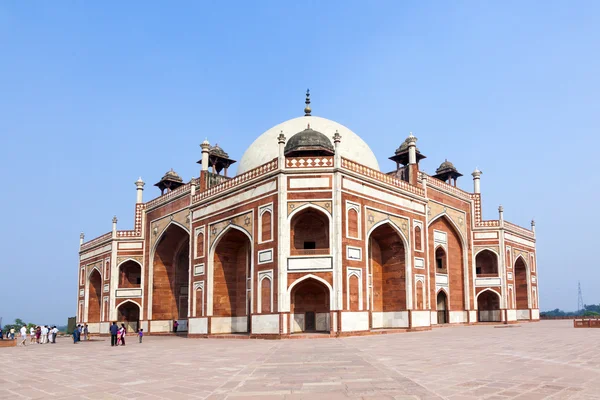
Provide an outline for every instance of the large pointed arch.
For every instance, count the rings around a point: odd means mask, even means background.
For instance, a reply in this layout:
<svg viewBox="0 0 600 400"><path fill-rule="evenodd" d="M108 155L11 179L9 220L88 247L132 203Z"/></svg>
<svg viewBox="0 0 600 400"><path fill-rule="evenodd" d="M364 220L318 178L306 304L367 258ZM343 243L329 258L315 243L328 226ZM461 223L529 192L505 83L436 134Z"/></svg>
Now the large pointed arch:
<svg viewBox="0 0 600 400"><path fill-rule="evenodd" d="M519 311L523 312L531 308L531 291L530 272L529 265L525 257L520 254L514 259L513 268L514 282L515 300L516 298L515 307L517 310L517 319L527 319L519 313Z"/></svg>
<svg viewBox="0 0 600 400"><path fill-rule="evenodd" d="M90 270L90 272L87 277L87 285L86 301L87 317L86 322L91 323L96 323L101 321L102 293L102 276L99 268L95 267Z"/></svg>
<svg viewBox="0 0 600 400"><path fill-rule="evenodd" d="M234 230L242 233L247 239L249 246L249 271L250 285L250 310L254 310L254 257L254 242L250 233L243 228L233 224L230 224L217 235L209 249L207 264L207 285L206 289L207 293L206 312L207 316L214 316L214 281L215 275L214 266L215 253L220 242L226 237L228 233Z"/></svg>
<svg viewBox="0 0 600 400"><path fill-rule="evenodd" d="M176 221L171 221L161 232L150 251L150 259L148 279L148 319L163 320L169 320L187 318L189 310L189 303L187 292L189 285L189 256L190 230ZM176 235L168 236L169 231Z"/></svg>
<svg viewBox="0 0 600 400"><path fill-rule="evenodd" d="M449 307L455 311L460 311L469 310L471 306L471 298L475 298L475 287L470 285L470 280L468 254L468 248L467 241L460 228L448 213L442 212L430 220L427 225L429 240L433 240L434 255L436 247L434 234L430 231L435 223L441 220L445 221L456 235L458 239L458 244L461 248L461 252L460 256L462 260L461 272L462 276L462 288L459 290L452 290L455 296L452 299L448 296ZM448 259L448 263L447 267L450 268L450 259L451 255L449 251L449 245L445 249ZM430 272L430 278L434 283L436 270L434 267ZM462 293L460 303L457 303L456 296ZM451 277L449 272L448 274L449 284ZM454 307L450 306L454 302Z"/></svg>
<svg viewBox="0 0 600 400"><path fill-rule="evenodd" d="M395 223L389 219L380 221L372 226L367 233L366 237L367 241L367 276L373 276L373 282L367 293L367 301L372 312L402 311L412 309L413 301L412 278L412 253L409 239ZM387 246L380 247L379 241L384 239L377 239L376 247L373 242L373 235L386 227L395 233L402 247L399 251L404 251L404 256L402 262L404 264L403 273L400 284L391 282L397 277L398 270L389 268L393 265L397 265L397 263L387 263L395 257ZM377 250L378 255L374 255L374 250ZM377 291L377 285L381 287ZM382 260L376 261L379 257Z"/></svg>
<svg viewBox="0 0 600 400"><path fill-rule="evenodd" d="M429 227L436 221L441 218L444 218L453 226L461 240L461 244L464 246L467 244L466 239L463 234L460 227L459 227L451 217L450 215L445 212L442 212L429 221L427 225Z"/></svg>

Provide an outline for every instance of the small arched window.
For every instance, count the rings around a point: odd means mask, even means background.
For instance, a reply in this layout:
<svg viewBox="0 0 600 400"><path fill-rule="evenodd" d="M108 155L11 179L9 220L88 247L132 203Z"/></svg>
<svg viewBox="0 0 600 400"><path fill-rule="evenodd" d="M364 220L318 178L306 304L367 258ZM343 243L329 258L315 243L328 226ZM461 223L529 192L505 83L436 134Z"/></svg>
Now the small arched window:
<svg viewBox="0 0 600 400"><path fill-rule="evenodd" d="M272 238L272 227L271 220L272 215L270 211L264 211L261 217L261 237L262 241L270 241Z"/></svg>
<svg viewBox="0 0 600 400"><path fill-rule="evenodd" d="M422 233L421 228L420 226L416 226L414 229L415 243L415 250L423 251L422 250Z"/></svg>
<svg viewBox="0 0 600 400"><path fill-rule="evenodd" d="M204 257L204 233L202 232L198 232L196 238L196 258L199 258Z"/></svg>
<svg viewBox="0 0 600 400"><path fill-rule="evenodd" d="M348 226L348 237L356 238L360 237L358 235L358 212L353 208L352 208L348 210L348 222L347 220Z"/></svg>
<svg viewBox="0 0 600 400"><path fill-rule="evenodd" d="M498 264L497 257L495 253L489 250L483 250L477 254L475 259L476 265L476 275L481 276L489 275L498 276Z"/></svg>
<svg viewBox="0 0 600 400"><path fill-rule="evenodd" d="M291 255L302 255L325 254L329 254L329 220L325 214L312 208L308 208L299 212L292 218L290 226L291 230L290 234L291 246Z"/></svg>
<svg viewBox="0 0 600 400"><path fill-rule="evenodd" d="M260 313L268 313L272 312L271 307L271 279L264 277L261 282L261 308Z"/></svg>
<svg viewBox="0 0 600 400"><path fill-rule="evenodd" d="M447 260L446 253L443 247L439 246L435 251L436 267L436 271L439 273L447 273Z"/></svg>

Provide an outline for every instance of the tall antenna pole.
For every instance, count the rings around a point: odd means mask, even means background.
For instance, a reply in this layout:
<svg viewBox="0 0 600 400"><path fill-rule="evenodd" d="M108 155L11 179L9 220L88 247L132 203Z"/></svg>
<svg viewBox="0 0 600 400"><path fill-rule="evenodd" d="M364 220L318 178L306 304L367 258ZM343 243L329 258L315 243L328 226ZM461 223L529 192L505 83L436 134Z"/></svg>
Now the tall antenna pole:
<svg viewBox="0 0 600 400"><path fill-rule="evenodd" d="M578 281L578 306L577 311L578 313L583 311L584 310L584 306L582 292L581 288L580 281Z"/></svg>

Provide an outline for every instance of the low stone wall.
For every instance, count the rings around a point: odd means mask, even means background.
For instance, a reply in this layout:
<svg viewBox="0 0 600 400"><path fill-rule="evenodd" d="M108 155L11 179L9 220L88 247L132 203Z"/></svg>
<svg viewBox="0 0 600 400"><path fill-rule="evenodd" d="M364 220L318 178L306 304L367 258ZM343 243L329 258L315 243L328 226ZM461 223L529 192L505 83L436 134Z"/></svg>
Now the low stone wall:
<svg viewBox="0 0 600 400"><path fill-rule="evenodd" d="M575 319L573 320L574 326L574 328L600 328L600 319L596 318L584 318L580 319Z"/></svg>
<svg viewBox="0 0 600 400"><path fill-rule="evenodd" d="M16 347L17 345L18 340L14 339L16 340L3 339L5 340L0 340L0 348L5 347Z"/></svg>

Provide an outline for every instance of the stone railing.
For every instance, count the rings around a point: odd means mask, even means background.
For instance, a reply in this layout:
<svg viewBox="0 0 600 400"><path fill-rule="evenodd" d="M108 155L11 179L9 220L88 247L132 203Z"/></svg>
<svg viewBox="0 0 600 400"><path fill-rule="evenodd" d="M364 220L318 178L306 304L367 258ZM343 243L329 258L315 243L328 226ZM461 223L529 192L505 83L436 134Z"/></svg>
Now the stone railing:
<svg viewBox="0 0 600 400"><path fill-rule="evenodd" d="M534 235L533 231L527 229L519 226L515 224L505 221L504 224L505 229L514 233L520 234L529 237L533 239Z"/></svg>
<svg viewBox="0 0 600 400"><path fill-rule="evenodd" d="M244 183L255 179L277 169L278 167L278 160L276 158L271 161L244 173L236 176L221 183L200 193L196 194L193 198L194 203L222 192L233 188Z"/></svg>
<svg viewBox="0 0 600 400"><path fill-rule="evenodd" d="M333 167L334 163L334 157L330 156L325 156L321 157L286 157L286 168L322 168Z"/></svg>
<svg viewBox="0 0 600 400"><path fill-rule="evenodd" d="M433 177L427 175L427 186L433 186L440 189L453 194L462 199L469 201L471 200L471 193L462 190L445 182ZM425 175L422 171L420 174ZM422 180L422 175L421 178Z"/></svg>
<svg viewBox="0 0 600 400"><path fill-rule="evenodd" d="M98 237L87 242L82 244L80 251L84 251L89 249L103 242L108 241L112 238L112 232L109 232L105 234Z"/></svg>
<svg viewBox="0 0 600 400"><path fill-rule="evenodd" d="M361 175L366 176L384 183L392 185L419 196L424 196L424 191L421 187L415 186L391 176L344 158L342 158L342 168L355 172Z"/></svg>
<svg viewBox="0 0 600 400"><path fill-rule="evenodd" d="M117 231L117 237L120 238L136 237L139 236L139 233L134 230L126 230L122 231Z"/></svg>
<svg viewBox="0 0 600 400"><path fill-rule="evenodd" d="M499 220L488 220L486 221L480 221L476 223L476 227L500 227Z"/></svg>
<svg viewBox="0 0 600 400"><path fill-rule="evenodd" d="M188 183L174 190L170 191L163 195L152 200L146 204L146 209L151 209L163 204L174 198L182 195L191 190L191 183Z"/></svg>

